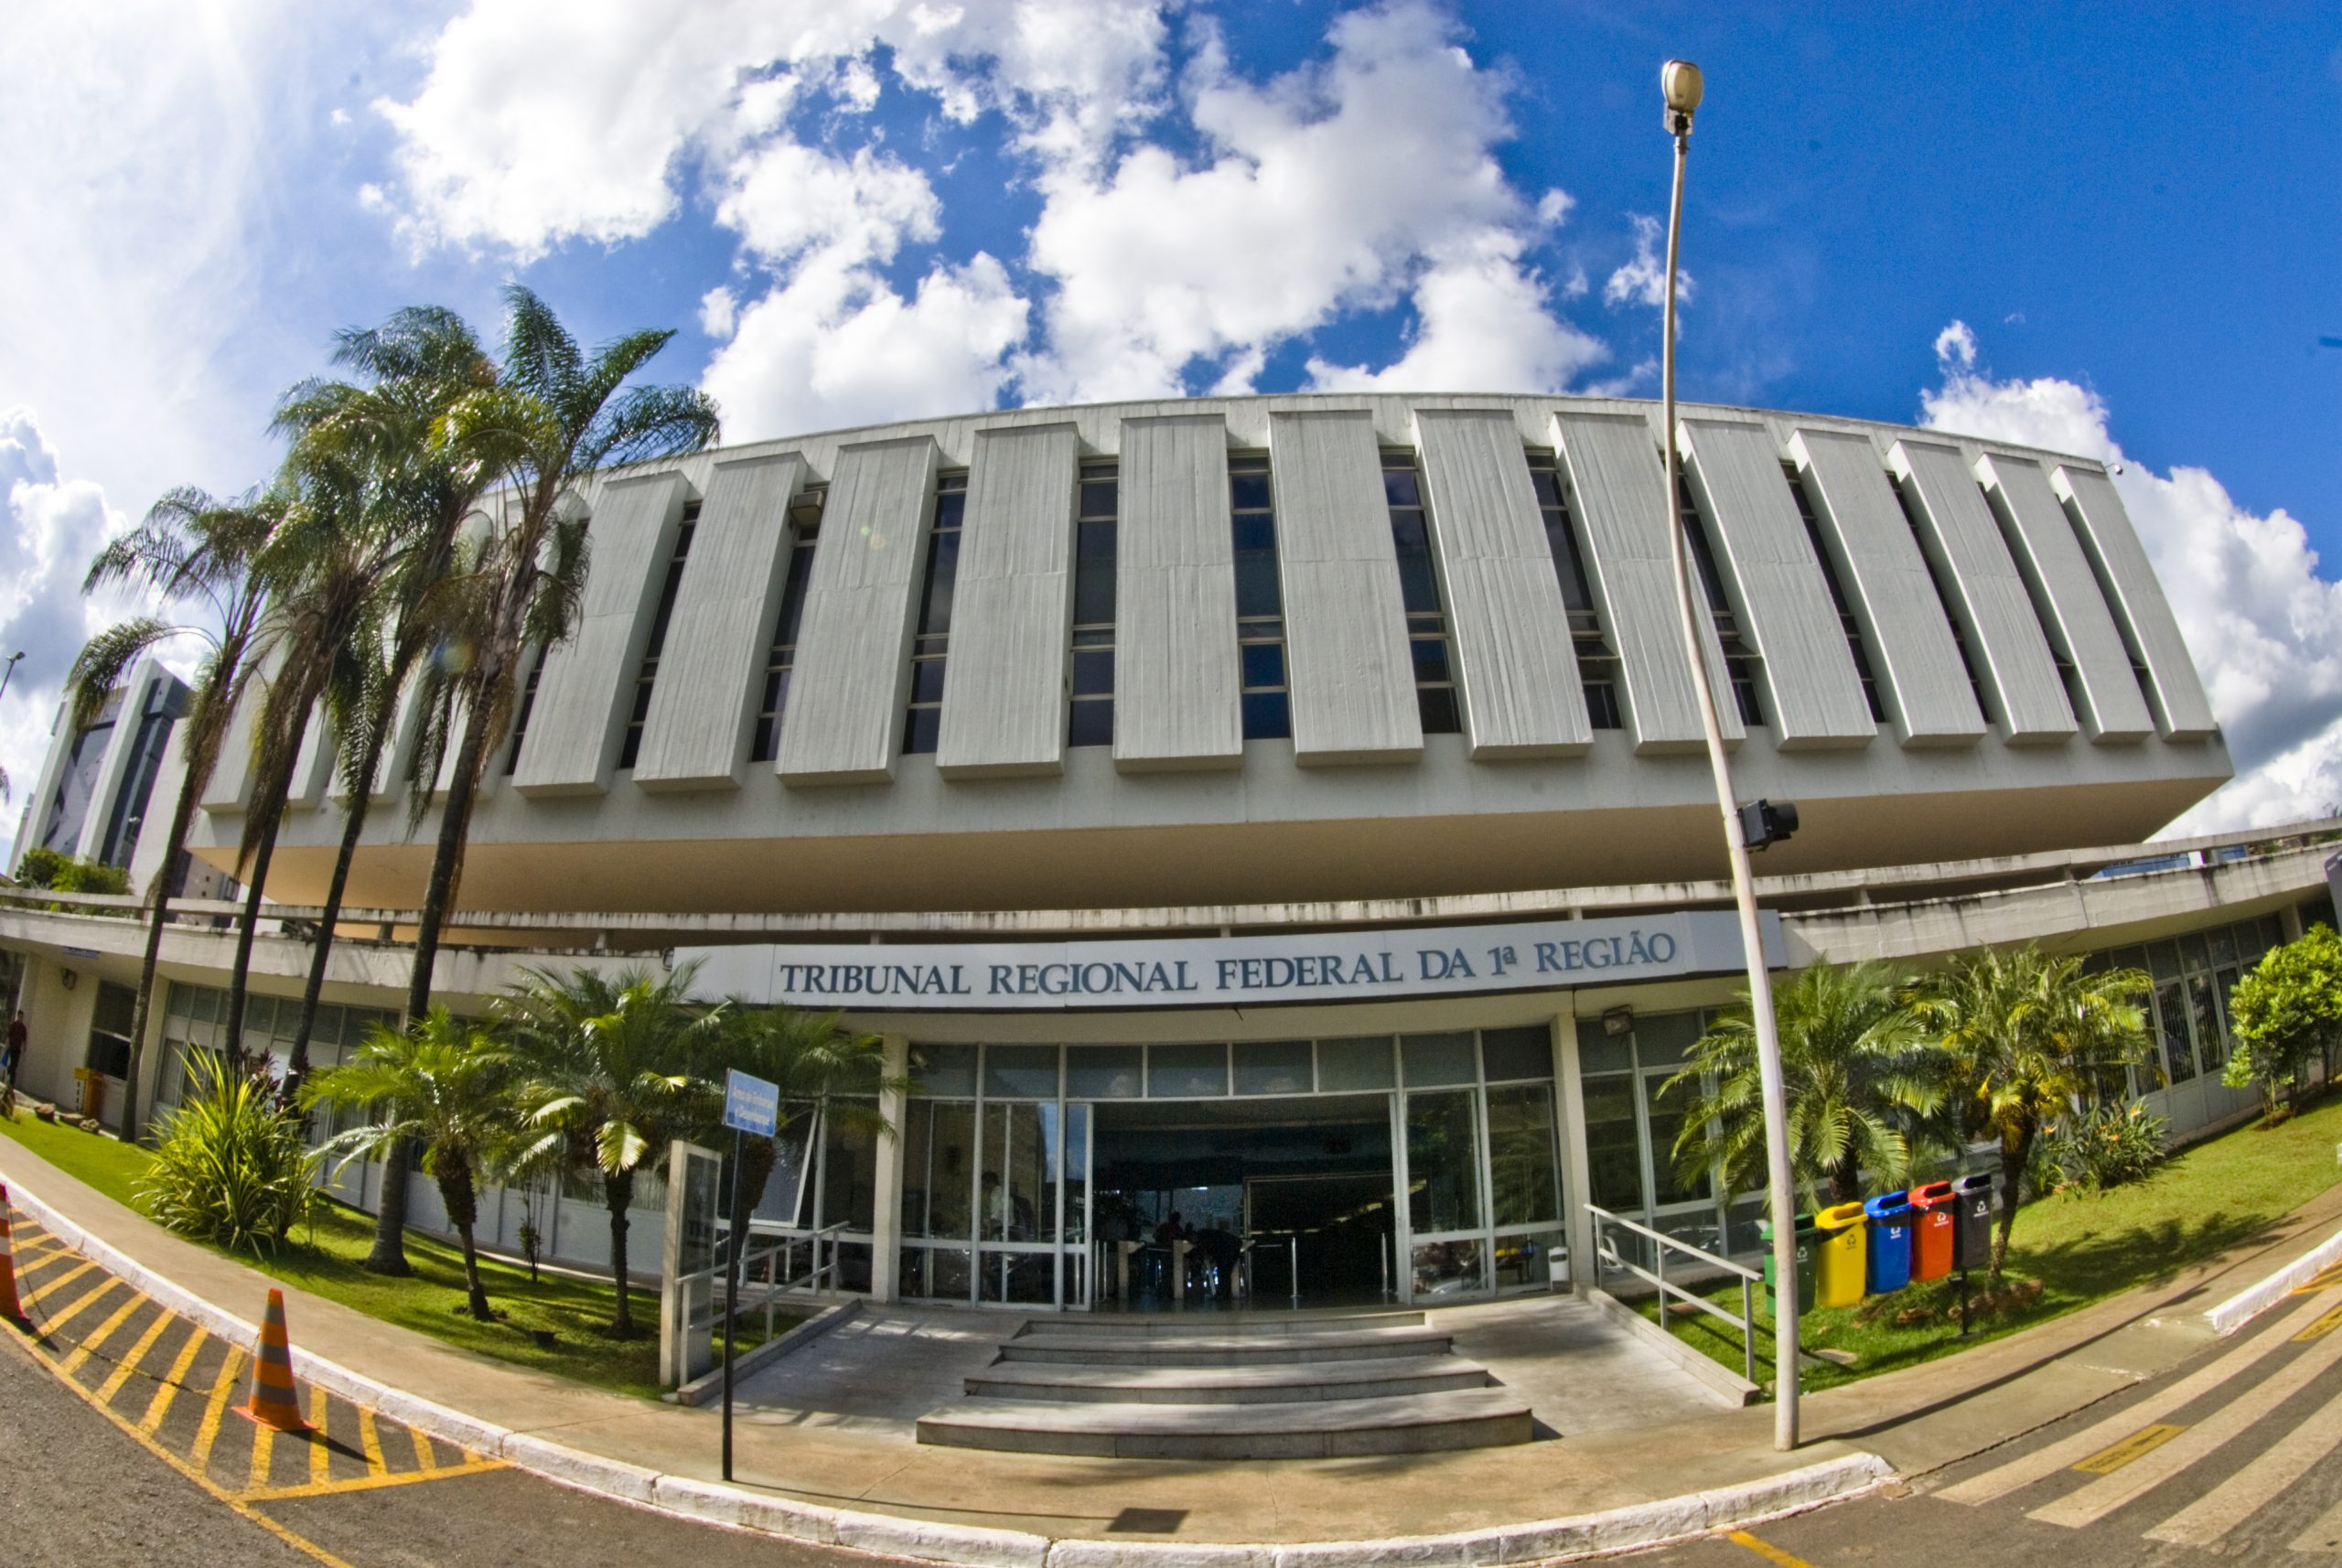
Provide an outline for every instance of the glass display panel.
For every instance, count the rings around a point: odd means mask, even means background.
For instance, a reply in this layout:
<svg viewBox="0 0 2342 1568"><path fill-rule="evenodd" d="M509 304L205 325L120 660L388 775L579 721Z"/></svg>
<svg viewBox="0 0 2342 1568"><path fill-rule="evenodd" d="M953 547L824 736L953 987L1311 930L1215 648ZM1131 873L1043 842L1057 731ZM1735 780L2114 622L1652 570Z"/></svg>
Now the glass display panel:
<svg viewBox="0 0 2342 1568"><path fill-rule="evenodd" d="M1308 1041L1237 1043L1232 1047L1235 1092L1240 1095L1290 1094L1312 1091L1312 1047Z"/></svg>
<svg viewBox="0 0 2342 1568"><path fill-rule="evenodd" d="M1482 1224L1479 1186L1481 1167L1475 1090L1461 1090L1408 1094L1406 1101L1410 1223L1415 1233L1429 1233L1476 1229Z"/></svg>

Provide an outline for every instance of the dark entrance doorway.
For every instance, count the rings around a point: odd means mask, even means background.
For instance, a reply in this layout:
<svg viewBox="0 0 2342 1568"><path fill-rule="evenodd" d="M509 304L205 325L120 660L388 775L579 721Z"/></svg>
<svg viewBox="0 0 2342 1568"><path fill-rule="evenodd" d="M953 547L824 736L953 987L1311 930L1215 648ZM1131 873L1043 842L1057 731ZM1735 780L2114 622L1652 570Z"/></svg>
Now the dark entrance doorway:
<svg viewBox="0 0 2342 1568"><path fill-rule="evenodd" d="M1319 1306L1375 1304L1387 1290L1393 1183L1388 1095L1368 1094L1289 1099L1097 1102L1092 1202L1101 1245L1099 1306L1107 1309ZM1188 1243L1184 1251L1167 1243L1174 1215Z"/></svg>

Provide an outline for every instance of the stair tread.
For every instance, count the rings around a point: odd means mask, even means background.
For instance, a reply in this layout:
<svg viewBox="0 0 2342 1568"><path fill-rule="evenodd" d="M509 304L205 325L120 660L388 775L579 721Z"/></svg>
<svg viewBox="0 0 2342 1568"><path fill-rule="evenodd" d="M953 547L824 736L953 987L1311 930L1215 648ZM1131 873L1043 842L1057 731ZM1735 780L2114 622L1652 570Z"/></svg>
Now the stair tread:
<svg viewBox="0 0 2342 1568"><path fill-rule="evenodd" d="M1204 1405L1090 1402L1064 1404L970 1397L941 1407L920 1418L919 1425L1007 1431L1197 1435L1214 1434L1268 1435L1310 1432L1381 1430L1526 1417L1531 1407L1511 1391L1496 1387L1352 1401Z"/></svg>
<svg viewBox="0 0 2342 1568"><path fill-rule="evenodd" d="M1324 1352L1328 1359L1341 1359L1335 1353L1343 1349L1410 1344L1444 1345L1454 1338L1450 1330L1411 1326L1306 1333L1194 1335L1176 1335L1176 1344L1159 1348L1182 1351L1241 1351L1251 1348L1273 1348L1282 1352L1303 1348ZM1003 1343L1004 1351L1086 1351L1094 1355L1099 1349L1096 1335L1046 1333L1025 1334Z"/></svg>
<svg viewBox="0 0 2342 1568"><path fill-rule="evenodd" d="M1486 1368L1460 1357L1434 1356L1260 1364L1228 1367L1149 1367L1104 1362L1093 1363L1004 1362L968 1376L972 1381L1108 1388L1200 1388L1311 1386L1398 1381L1414 1378L1486 1374Z"/></svg>
<svg viewBox="0 0 2342 1568"><path fill-rule="evenodd" d="M1245 1335L1285 1337L1334 1331L1357 1332L1373 1328L1423 1326L1426 1320L1423 1312L1361 1310L1294 1314L1245 1311L1193 1314L1097 1314L1027 1322L1024 1335L1089 1337L1094 1338L1220 1337Z"/></svg>

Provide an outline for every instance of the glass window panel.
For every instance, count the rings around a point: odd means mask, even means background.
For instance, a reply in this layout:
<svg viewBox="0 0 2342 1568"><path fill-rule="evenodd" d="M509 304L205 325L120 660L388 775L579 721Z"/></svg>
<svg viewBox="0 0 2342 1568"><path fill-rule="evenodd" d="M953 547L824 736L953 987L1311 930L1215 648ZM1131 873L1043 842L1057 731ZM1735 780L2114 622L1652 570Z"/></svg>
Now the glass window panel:
<svg viewBox="0 0 2342 1568"><path fill-rule="evenodd" d="M1282 614L1276 556L1271 552L1239 551L1234 561L1237 613L1241 617L1273 617Z"/></svg>
<svg viewBox="0 0 2342 1568"><path fill-rule="evenodd" d="M2183 935L2179 940L2184 967L2190 972L2210 968L2211 964L2204 935L2198 931Z"/></svg>
<svg viewBox="0 0 2342 1568"><path fill-rule="evenodd" d="M1272 492L1269 476L1264 472L1237 472L1230 475L1231 509L1238 511L1255 511L1268 510L1272 504Z"/></svg>
<svg viewBox="0 0 2342 1568"><path fill-rule="evenodd" d="M1550 1079L1552 1075L1552 1058L1550 1029L1542 1025L1482 1032L1481 1047L1485 1077L1491 1081L1524 1079Z"/></svg>
<svg viewBox="0 0 2342 1568"><path fill-rule="evenodd" d="M1235 1093L1242 1095L1307 1093L1312 1090L1312 1049L1308 1041L1237 1043L1233 1047Z"/></svg>
<svg viewBox="0 0 2342 1568"><path fill-rule="evenodd" d="M2189 976L2187 983L2197 1051L2197 1064L2199 1074L2216 1075L2222 1066L2221 1034L2215 999L2213 977L2206 973Z"/></svg>
<svg viewBox="0 0 2342 1568"><path fill-rule="evenodd" d="M1081 481L1080 489L1080 514L1088 518L1113 517L1117 511L1117 480L1113 478L1093 478Z"/></svg>
<svg viewBox="0 0 2342 1568"><path fill-rule="evenodd" d="M2174 941L2165 940L2153 943L2149 950L2150 968L2153 976L2158 980L2177 978L2181 972L2177 945Z"/></svg>
<svg viewBox="0 0 2342 1568"><path fill-rule="evenodd" d="M987 1251L981 1262L982 1285L980 1299L986 1303L1046 1305L1055 1303L1056 1255L1053 1251Z"/></svg>
<svg viewBox="0 0 2342 1568"><path fill-rule="evenodd" d="M907 754L931 754L936 748L940 735L940 709L933 707L915 708L909 713L904 746Z"/></svg>
<svg viewBox="0 0 2342 1568"><path fill-rule="evenodd" d="M1397 558L1404 608L1410 612L1422 613L1437 612L1440 608L1436 580L1430 560L1423 553L1409 551L1400 553Z"/></svg>
<svg viewBox="0 0 2342 1568"><path fill-rule="evenodd" d="M1075 1046L1067 1047L1066 1069L1066 1093L1069 1099L1101 1099L1136 1098L1142 1096L1144 1048L1138 1046Z"/></svg>
<svg viewBox="0 0 2342 1568"><path fill-rule="evenodd" d="M1685 1060L1703 1032L1702 1014L1694 1012L1638 1016L1634 1024L1634 1041L1639 1065L1646 1068L1678 1064Z"/></svg>
<svg viewBox="0 0 2342 1568"><path fill-rule="evenodd" d="M1410 1087L1474 1083L1478 1076L1472 1033L1466 1032L1402 1036L1400 1040L1405 1083Z"/></svg>
<svg viewBox="0 0 2342 1568"><path fill-rule="evenodd" d="M1631 1069L1634 1064L1632 1034L1612 1035L1600 1018L1579 1020L1577 1027L1581 1072L1587 1074Z"/></svg>
<svg viewBox="0 0 2342 1568"><path fill-rule="evenodd" d="M1411 640L1411 649L1415 678L1418 682L1443 682L1451 680L1447 645L1445 638L1420 637Z"/></svg>
<svg viewBox="0 0 2342 1568"><path fill-rule="evenodd" d="M1086 561L1078 571L1073 621L1075 625L1106 625L1114 622L1116 613L1115 575L1109 564L1098 564Z"/></svg>
<svg viewBox="0 0 2342 1568"><path fill-rule="evenodd" d="M1411 1250L1413 1289L1416 1299L1473 1294L1487 1289L1482 1272L1482 1245L1477 1238L1451 1241L1419 1243Z"/></svg>
<svg viewBox="0 0 2342 1568"><path fill-rule="evenodd" d="M1080 1245L1088 1240L1086 1216L1090 1108L1086 1105L1070 1105L1064 1109L1062 1164L1064 1189L1063 1210L1063 1240L1069 1245Z"/></svg>
<svg viewBox="0 0 2342 1568"><path fill-rule="evenodd" d="M1075 693L1081 695L1112 693L1114 688L1114 656L1112 650L1076 651L1072 660L1072 689Z"/></svg>
<svg viewBox="0 0 2342 1568"><path fill-rule="evenodd" d="M1382 475L1387 504L1393 507L1411 508L1420 507L1423 503L1417 473L1412 468L1385 467Z"/></svg>
<svg viewBox="0 0 2342 1568"><path fill-rule="evenodd" d="M983 1132L977 1208L982 1240L989 1241L1052 1241L1056 1235L1054 1168L1058 1150L1056 1108L1022 1102L983 1106Z"/></svg>
<svg viewBox="0 0 2342 1568"><path fill-rule="evenodd" d="M1155 1098L1174 1098L1219 1096L1228 1094L1227 1050L1225 1045L1186 1045L1148 1047L1148 1094Z"/></svg>
<svg viewBox="0 0 2342 1568"><path fill-rule="evenodd" d="M1257 515L1246 516L1241 515L1232 519L1231 532L1232 549L1240 554L1267 555L1273 559L1274 542L1273 526L1269 517Z"/></svg>
<svg viewBox="0 0 2342 1568"><path fill-rule="evenodd" d="M1633 1218L1643 1209L1643 1164L1637 1128L1633 1079L1624 1074L1585 1079L1584 1085L1589 1174L1595 1205Z"/></svg>
<svg viewBox="0 0 2342 1568"><path fill-rule="evenodd" d="M2216 967L2235 963L2239 958L2235 929L2228 925L2211 929L2207 935L2212 964Z"/></svg>
<svg viewBox="0 0 2342 1568"><path fill-rule="evenodd" d="M926 1294L932 1299L967 1301L972 1294L972 1257L965 1248L935 1248L923 1251L927 1261Z"/></svg>
<svg viewBox="0 0 2342 1568"><path fill-rule="evenodd" d="M1493 1221L1499 1226L1551 1223L1560 1219L1559 1176L1552 1090L1549 1084L1525 1084L1488 1090L1488 1110Z"/></svg>
<svg viewBox="0 0 2342 1568"><path fill-rule="evenodd" d="M1069 745L1076 746L1112 745L1113 703L1101 700L1071 703L1069 731Z"/></svg>
<svg viewBox="0 0 2342 1568"><path fill-rule="evenodd" d="M2168 1079L2174 1083L2187 1081L2196 1075L2186 1025L2186 1006L2182 983L2175 979L2157 984L2154 994L2164 1045Z"/></svg>
<svg viewBox="0 0 2342 1568"><path fill-rule="evenodd" d="M848 1125L843 1116L826 1116L821 1226L843 1223L849 1230L867 1232L873 1229L875 1217L876 1148L876 1134L865 1128Z"/></svg>
<svg viewBox="0 0 2342 1568"><path fill-rule="evenodd" d="M1704 1173L1688 1184L1678 1176L1674 1151L1676 1139L1684 1122L1683 1107L1689 1101L1682 1092L1662 1098L1660 1091L1668 1078L1664 1075L1651 1073L1641 1079L1647 1106L1655 1202L1660 1205L1690 1201L1712 1197L1712 1179Z"/></svg>
<svg viewBox="0 0 2342 1568"><path fill-rule="evenodd" d="M1457 1090L1428 1093L1410 1093L1406 1100L1410 1219L1418 1235L1476 1229L1482 1225L1479 1189L1480 1162L1474 1090Z"/></svg>
<svg viewBox="0 0 2342 1568"><path fill-rule="evenodd" d="M987 1046L984 1049L984 1094L989 1097L1025 1099L1055 1099L1058 1094L1058 1048L1053 1046Z"/></svg>
<svg viewBox="0 0 2342 1568"><path fill-rule="evenodd" d="M926 1190L926 1229L919 1234L953 1240L968 1240L971 1235L975 1135L975 1106L966 1101L933 1102L927 1163L919 1178ZM907 1165L907 1186L912 1177Z"/></svg>
<svg viewBox="0 0 2342 1568"><path fill-rule="evenodd" d="M1247 687L1282 686L1285 681L1284 649L1277 643L1248 643L1241 647L1242 682Z"/></svg>
<svg viewBox="0 0 2342 1568"><path fill-rule="evenodd" d="M914 1043L910 1048L910 1068L919 1093L934 1097L972 1096L976 1092L977 1047L970 1045Z"/></svg>
<svg viewBox="0 0 2342 1568"><path fill-rule="evenodd" d="M1496 1288L1502 1290L1523 1288L1540 1290L1548 1289L1554 1280L1553 1266L1556 1260L1566 1256L1564 1234L1559 1230L1538 1233L1497 1236L1493 1259Z"/></svg>
<svg viewBox="0 0 2342 1568"><path fill-rule="evenodd" d="M1386 1036L1320 1040L1316 1046L1319 1093L1391 1090L1395 1084L1391 1037Z"/></svg>
<svg viewBox="0 0 2342 1568"><path fill-rule="evenodd" d="M938 658L918 660L913 666L912 702L924 703L940 702L943 694L946 661Z"/></svg>
<svg viewBox="0 0 2342 1568"><path fill-rule="evenodd" d="M1280 692L1248 693L1241 698L1242 734L1248 738L1285 738L1290 735L1289 705L1286 693Z"/></svg>
<svg viewBox="0 0 2342 1568"><path fill-rule="evenodd" d="M1451 688L1423 688L1417 692L1420 725L1424 734L1454 734L1460 732L1460 718L1456 692Z"/></svg>

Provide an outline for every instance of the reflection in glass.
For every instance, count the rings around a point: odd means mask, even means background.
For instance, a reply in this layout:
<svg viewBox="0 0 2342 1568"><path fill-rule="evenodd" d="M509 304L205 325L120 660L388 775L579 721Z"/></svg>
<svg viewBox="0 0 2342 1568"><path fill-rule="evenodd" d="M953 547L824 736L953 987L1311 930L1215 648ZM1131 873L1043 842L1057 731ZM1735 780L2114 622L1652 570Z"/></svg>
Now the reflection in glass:
<svg viewBox="0 0 2342 1568"><path fill-rule="evenodd" d="M1069 1046L1066 1062L1066 1094L1069 1099L1088 1100L1139 1097L1143 1091L1144 1047L1139 1046Z"/></svg>
<svg viewBox="0 0 2342 1568"><path fill-rule="evenodd" d="M1238 1043L1233 1047L1235 1090L1240 1095L1308 1093L1312 1090L1311 1043L1305 1041Z"/></svg>
<svg viewBox="0 0 2342 1568"><path fill-rule="evenodd" d="M1633 1079L1626 1074L1585 1078L1584 1084L1589 1170L1595 1205L1617 1213L1635 1216L1643 1208L1643 1165L1636 1123Z"/></svg>
<svg viewBox="0 0 2342 1568"><path fill-rule="evenodd" d="M1406 1100L1411 1226L1419 1235L1477 1228L1482 1224L1479 1187L1480 1162L1473 1090L1410 1094Z"/></svg>
<svg viewBox="0 0 2342 1568"><path fill-rule="evenodd" d="M1525 1084L1488 1090L1488 1113L1494 1222L1499 1226L1552 1223L1560 1219L1554 1108L1551 1085Z"/></svg>
<svg viewBox="0 0 2342 1568"><path fill-rule="evenodd" d="M1477 1238L1458 1240L1416 1243L1411 1251L1414 1299L1474 1294L1486 1288L1482 1267L1482 1243Z"/></svg>
<svg viewBox="0 0 2342 1568"><path fill-rule="evenodd" d="M1525 1287L1542 1289L1550 1286L1553 1279L1553 1266L1556 1259L1566 1255L1563 1233L1556 1230L1535 1233L1499 1235L1496 1239L1493 1259L1496 1288L1503 1290Z"/></svg>
<svg viewBox="0 0 2342 1568"><path fill-rule="evenodd" d="M2169 1081L2175 1084L2190 1080L2195 1075L2195 1066L2189 1047L2183 985L2176 980L2158 983L2155 989L2156 1008L2160 1017Z"/></svg>
<svg viewBox="0 0 2342 1568"><path fill-rule="evenodd" d="M1703 1172L1695 1181L1685 1183L1679 1175L1674 1153L1676 1141L1684 1119L1684 1098L1679 1095L1661 1098L1660 1090L1668 1080L1667 1076L1655 1074L1643 1078L1643 1090L1648 1104L1648 1121L1656 1203L1661 1205L1707 1198L1712 1196L1711 1176Z"/></svg>

